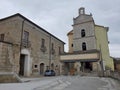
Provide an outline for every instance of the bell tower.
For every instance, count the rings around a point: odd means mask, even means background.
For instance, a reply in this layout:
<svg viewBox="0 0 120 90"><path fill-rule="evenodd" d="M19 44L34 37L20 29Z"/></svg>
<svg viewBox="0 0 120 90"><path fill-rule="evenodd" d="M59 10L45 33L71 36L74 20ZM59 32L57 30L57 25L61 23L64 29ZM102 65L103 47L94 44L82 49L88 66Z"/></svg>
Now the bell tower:
<svg viewBox="0 0 120 90"><path fill-rule="evenodd" d="M87 14L85 13L85 9L86 8L82 7L78 10L79 13L77 17L73 19L73 23L74 22L72 26L73 26L73 51L83 51L92 50L96 49L96 44L95 33L94 26L94 22L93 18L91 14Z"/></svg>

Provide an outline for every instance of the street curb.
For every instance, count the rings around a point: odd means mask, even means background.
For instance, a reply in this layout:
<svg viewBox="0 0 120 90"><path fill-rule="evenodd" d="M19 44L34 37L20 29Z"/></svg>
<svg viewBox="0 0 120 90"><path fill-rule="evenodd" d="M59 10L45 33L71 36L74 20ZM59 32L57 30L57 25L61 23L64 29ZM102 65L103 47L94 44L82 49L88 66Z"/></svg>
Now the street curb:
<svg viewBox="0 0 120 90"><path fill-rule="evenodd" d="M113 77L109 76L111 77L107 77L113 79L117 81L118 81L119 85L120 83L120 79Z"/></svg>

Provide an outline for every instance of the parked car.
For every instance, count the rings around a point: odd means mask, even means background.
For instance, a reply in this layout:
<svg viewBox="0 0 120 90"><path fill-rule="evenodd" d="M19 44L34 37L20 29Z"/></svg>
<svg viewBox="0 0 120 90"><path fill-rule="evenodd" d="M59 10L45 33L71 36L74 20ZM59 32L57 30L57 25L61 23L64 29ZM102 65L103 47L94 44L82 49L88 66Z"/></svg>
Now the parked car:
<svg viewBox="0 0 120 90"><path fill-rule="evenodd" d="M44 76L55 76L55 71L53 70L46 70L44 74Z"/></svg>

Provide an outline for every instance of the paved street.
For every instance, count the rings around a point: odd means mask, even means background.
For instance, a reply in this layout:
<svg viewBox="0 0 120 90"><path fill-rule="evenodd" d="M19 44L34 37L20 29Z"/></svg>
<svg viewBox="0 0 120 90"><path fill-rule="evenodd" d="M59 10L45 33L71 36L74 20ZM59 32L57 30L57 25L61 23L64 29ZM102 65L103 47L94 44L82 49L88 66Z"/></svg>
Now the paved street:
<svg viewBox="0 0 120 90"><path fill-rule="evenodd" d="M115 81L109 78L105 78L93 77L82 77L76 76L78 77L66 77L66 80L64 76L64 80L62 80L64 83L64 85L62 85L56 86L56 89L54 88L50 90L120 90L120 84L119 84Z"/></svg>
<svg viewBox="0 0 120 90"><path fill-rule="evenodd" d="M35 78L23 78L21 79L25 82L21 83L12 83L4 84L0 84L0 90L120 90L120 84L116 81L112 79L108 78L91 77L87 77L75 76L60 76L58 77L51 77Z"/></svg>

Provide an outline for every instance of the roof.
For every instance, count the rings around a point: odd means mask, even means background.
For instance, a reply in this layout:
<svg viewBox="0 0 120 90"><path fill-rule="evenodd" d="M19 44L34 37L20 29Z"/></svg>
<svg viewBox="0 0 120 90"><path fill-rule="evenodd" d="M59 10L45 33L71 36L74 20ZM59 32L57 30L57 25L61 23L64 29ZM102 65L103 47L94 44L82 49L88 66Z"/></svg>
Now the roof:
<svg viewBox="0 0 120 90"><path fill-rule="evenodd" d="M96 27L100 27L105 28L105 30L109 31L109 27L105 27L101 25L97 25L95 24Z"/></svg>
<svg viewBox="0 0 120 90"><path fill-rule="evenodd" d="M32 24L38 28L42 30L48 34L55 38L61 42L65 44L65 42L64 42L55 36L44 29L33 22L19 13L16 13L16 14L9 16L5 18L0 19L0 22L14 17L18 16L24 19Z"/></svg>
<svg viewBox="0 0 120 90"><path fill-rule="evenodd" d="M114 63L117 63L115 64L120 63L120 58L118 58L112 57L114 61Z"/></svg>
<svg viewBox="0 0 120 90"><path fill-rule="evenodd" d="M67 35L72 35L73 34L73 30L70 31L70 33L69 31Z"/></svg>
<svg viewBox="0 0 120 90"><path fill-rule="evenodd" d="M114 60L119 61L120 61L120 58L117 58L113 57Z"/></svg>

